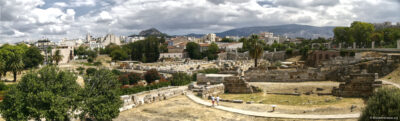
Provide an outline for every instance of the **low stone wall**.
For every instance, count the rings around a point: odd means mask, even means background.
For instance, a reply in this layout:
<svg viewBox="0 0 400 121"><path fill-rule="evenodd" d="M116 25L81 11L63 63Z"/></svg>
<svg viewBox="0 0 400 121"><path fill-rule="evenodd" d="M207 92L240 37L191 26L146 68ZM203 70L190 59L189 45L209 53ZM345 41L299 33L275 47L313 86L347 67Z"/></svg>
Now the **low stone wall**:
<svg viewBox="0 0 400 121"><path fill-rule="evenodd" d="M200 85L207 85L207 83L211 84L212 85L219 84L223 83L224 79L224 78L229 77L234 75L228 74L205 74L199 73L195 76L197 76L197 84Z"/></svg>
<svg viewBox="0 0 400 121"><path fill-rule="evenodd" d="M214 95L223 94L225 90L225 86L222 84L217 84L215 85L205 86L202 88L201 88L197 94L197 95L202 97L203 98L208 98L210 96Z"/></svg>
<svg viewBox="0 0 400 121"><path fill-rule="evenodd" d="M244 80L237 76L233 76L231 77L226 77L224 81L225 88L225 92L230 93L253 93L253 90L251 86Z"/></svg>
<svg viewBox="0 0 400 121"><path fill-rule="evenodd" d="M141 105L155 102L167 99L177 96L185 94L188 88L187 86L181 86L177 87L173 86L175 87L167 87L149 91L147 91L135 94L130 95L126 95L120 96L121 100L123 100L123 105L120 109L120 111L123 111L128 110Z"/></svg>
<svg viewBox="0 0 400 121"><path fill-rule="evenodd" d="M376 81L377 78L378 80L378 75L377 73L373 74L369 73L370 74L358 74L350 75L350 79L345 82L341 83L339 86L339 88L334 87L332 91L333 96L350 97L367 97L372 95L374 90L376 87L380 87L382 83L381 81Z"/></svg>
<svg viewBox="0 0 400 121"><path fill-rule="evenodd" d="M326 80L326 73L317 68L312 68L308 69L278 69L274 70L258 69L249 70L245 72L245 79L250 82L292 82L311 81L321 81Z"/></svg>

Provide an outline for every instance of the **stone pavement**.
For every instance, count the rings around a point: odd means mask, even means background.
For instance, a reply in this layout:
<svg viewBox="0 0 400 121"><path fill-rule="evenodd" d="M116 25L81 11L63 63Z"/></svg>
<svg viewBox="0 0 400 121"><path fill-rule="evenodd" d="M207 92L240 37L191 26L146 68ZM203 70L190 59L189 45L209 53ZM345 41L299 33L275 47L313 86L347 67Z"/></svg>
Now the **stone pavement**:
<svg viewBox="0 0 400 121"><path fill-rule="evenodd" d="M241 114L245 115L261 117L274 118L284 118L303 119L352 119L357 118L361 115L359 113L355 114L342 114L330 115L326 115L298 114L282 114L278 113L262 112L249 111L245 110L238 109L222 106L214 106L214 108L225 111ZM211 102L207 101L204 100L196 96L189 92L188 92L186 96L193 101L199 104L200 104L211 107L212 106Z"/></svg>

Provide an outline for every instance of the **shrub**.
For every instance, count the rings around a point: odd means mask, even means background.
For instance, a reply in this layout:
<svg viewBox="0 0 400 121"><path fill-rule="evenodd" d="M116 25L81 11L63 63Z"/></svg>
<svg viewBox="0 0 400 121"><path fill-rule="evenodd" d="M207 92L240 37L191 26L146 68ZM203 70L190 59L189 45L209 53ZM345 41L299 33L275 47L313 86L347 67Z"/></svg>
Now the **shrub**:
<svg viewBox="0 0 400 121"><path fill-rule="evenodd" d="M197 81L197 73L193 73L192 75L192 79L193 81Z"/></svg>
<svg viewBox="0 0 400 121"><path fill-rule="evenodd" d="M97 61L98 62L94 62L93 65L96 66L101 66L103 64L101 62Z"/></svg>
<svg viewBox="0 0 400 121"><path fill-rule="evenodd" d="M129 73L128 76L130 86L131 85L135 84L141 80L142 80L141 74L135 73Z"/></svg>
<svg viewBox="0 0 400 121"><path fill-rule="evenodd" d="M8 87L4 82L0 82L0 91L3 91L8 89Z"/></svg>
<svg viewBox="0 0 400 121"><path fill-rule="evenodd" d="M95 60L92 59L94 58L88 57L87 61L90 63L91 63Z"/></svg>
<svg viewBox="0 0 400 121"><path fill-rule="evenodd" d="M367 104L359 120L363 121L374 120L369 117L395 117L400 118L400 90L396 88L379 88L378 91L373 94L373 96L368 99Z"/></svg>
<svg viewBox="0 0 400 121"><path fill-rule="evenodd" d="M127 74L123 74L125 75L120 75L118 79L121 84L124 85L128 85L129 83L129 78Z"/></svg>
<svg viewBox="0 0 400 121"><path fill-rule="evenodd" d="M86 74L89 75L93 74L98 70L94 68L89 68L86 70Z"/></svg>
<svg viewBox="0 0 400 121"><path fill-rule="evenodd" d="M83 74L85 69L86 68L80 67L79 68L78 66L77 71L79 71L79 74Z"/></svg>
<svg viewBox="0 0 400 121"><path fill-rule="evenodd" d="M156 80L159 80L161 77L157 70L153 69L150 70L149 70L145 73L144 77L146 81L148 84L152 83Z"/></svg>
<svg viewBox="0 0 400 121"><path fill-rule="evenodd" d="M173 76L171 81L171 85L174 86L179 86L188 84L192 81L192 77L189 75L185 73L175 73L171 76Z"/></svg>
<svg viewBox="0 0 400 121"><path fill-rule="evenodd" d="M121 71L117 70L118 69L113 69L112 72L114 75L121 75L122 74Z"/></svg>
<svg viewBox="0 0 400 121"><path fill-rule="evenodd" d="M354 57L355 56L355 52L353 51L351 51L350 54L351 57Z"/></svg>

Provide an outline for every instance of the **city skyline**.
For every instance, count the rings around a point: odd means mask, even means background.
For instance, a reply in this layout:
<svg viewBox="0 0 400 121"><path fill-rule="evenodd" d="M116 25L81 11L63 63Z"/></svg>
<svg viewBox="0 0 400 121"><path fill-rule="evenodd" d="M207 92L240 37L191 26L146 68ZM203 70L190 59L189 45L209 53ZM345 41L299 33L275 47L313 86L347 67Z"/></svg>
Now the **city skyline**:
<svg viewBox="0 0 400 121"><path fill-rule="evenodd" d="M194 1L186 0L104 0L97 1L91 0L32 0L28 1L18 0L0 0L1 25L0 26L0 43L13 42L25 40L36 40L45 37L50 39L75 38L83 38L86 33L92 33L96 35L104 35L107 33L113 33L117 35L128 35L137 33L142 30L154 27L168 34L175 35L182 35L192 33L210 33L219 32L234 28L254 26L263 26L287 24L298 24L318 26L349 26L352 21L362 21L374 23L379 23L387 21L399 22L400 18L400 14L397 13L400 8L400 0L368 0L364 1L356 0L306 0L302 1L282 0L201 0Z"/></svg>

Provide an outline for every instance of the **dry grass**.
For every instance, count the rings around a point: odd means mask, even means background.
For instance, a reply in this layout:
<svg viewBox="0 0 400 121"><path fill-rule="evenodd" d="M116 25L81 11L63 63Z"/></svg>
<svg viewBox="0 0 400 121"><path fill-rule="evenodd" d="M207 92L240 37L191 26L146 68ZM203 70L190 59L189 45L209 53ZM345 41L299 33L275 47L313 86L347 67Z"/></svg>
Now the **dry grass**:
<svg viewBox="0 0 400 121"><path fill-rule="evenodd" d="M278 95L272 94L258 93L254 93L252 94L223 94L219 96L223 99L235 100L242 100L247 102L250 101L256 102L262 104L275 104L284 105L305 106L309 106L326 105L330 105L344 103L363 103L363 100L359 98L347 98L337 99L337 97L333 96L327 96L307 95L296 96L292 95Z"/></svg>
<svg viewBox="0 0 400 121"><path fill-rule="evenodd" d="M118 118L114 119L114 121L179 121L237 121L306 121L308 120L296 119L269 118L249 116L234 113L223 111L213 108L197 104L193 102L185 96L179 96L174 98L159 102L151 104L147 104L127 111L121 112ZM348 119L344 121L353 121L357 119ZM325 120L312 120L315 121L327 121ZM328 121L334 121L333 119Z"/></svg>
<svg viewBox="0 0 400 121"><path fill-rule="evenodd" d="M381 78L381 79L393 82L394 83L400 84L400 65L398 65L398 68L394 70L389 74Z"/></svg>

